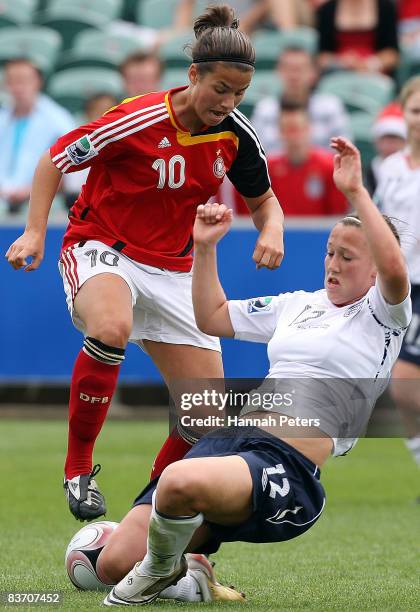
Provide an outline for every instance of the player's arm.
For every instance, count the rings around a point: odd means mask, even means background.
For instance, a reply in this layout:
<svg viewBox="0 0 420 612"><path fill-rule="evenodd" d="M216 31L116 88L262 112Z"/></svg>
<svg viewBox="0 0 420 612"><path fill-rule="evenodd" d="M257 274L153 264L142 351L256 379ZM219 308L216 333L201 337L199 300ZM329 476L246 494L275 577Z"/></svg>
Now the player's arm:
<svg viewBox="0 0 420 612"><path fill-rule="evenodd" d="M362 182L362 176L360 156L358 149L349 141L343 138L332 138L332 146L336 152L334 160L334 179L337 186L347 198L359 215L377 271L379 285L383 296L389 304L399 304L407 297L409 286L406 264L398 242L381 214L371 199Z"/></svg>
<svg viewBox="0 0 420 612"><path fill-rule="evenodd" d="M270 187L265 193L258 197L252 198L243 196L246 203L250 211L254 224L260 233L254 250L253 259L257 263L257 268L266 267L270 269L278 268L283 258L284 254L283 234L284 230L284 216L279 202Z"/></svg>
<svg viewBox="0 0 420 612"><path fill-rule="evenodd" d="M207 334L222 337L234 337L234 330L230 318L228 308L228 302L218 276L216 250L217 242L228 232L232 219L232 211L223 205L215 204L207 204L198 206L194 230L194 258L192 288L192 296L196 323L200 330Z"/></svg>
<svg viewBox="0 0 420 612"><path fill-rule="evenodd" d="M11 245L6 253L6 258L15 270L25 267L25 271L31 271L38 268L43 258L45 237L49 212L61 179L61 173L51 161L50 152L46 151L41 158L36 168L33 180L30 200L28 217L24 233ZM32 257L32 262L27 266L27 257Z"/></svg>

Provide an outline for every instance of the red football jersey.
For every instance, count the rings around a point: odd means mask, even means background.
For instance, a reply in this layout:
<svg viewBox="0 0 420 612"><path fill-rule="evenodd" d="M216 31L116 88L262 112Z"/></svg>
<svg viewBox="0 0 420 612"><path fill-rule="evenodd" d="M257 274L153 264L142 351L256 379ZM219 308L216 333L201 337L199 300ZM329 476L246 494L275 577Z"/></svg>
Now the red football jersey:
<svg viewBox="0 0 420 612"><path fill-rule="evenodd" d="M197 206L208 201L217 191L226 173L241 194L250 197L258 197L267 191L270 186L265 156L254 129L246 118L236 109L217 126L192 134L177 121L171 102L171 93L184 88L154 93L125 100L96 121L81 127L61 137L50 149L52 161L61 172L68 173L91 167L88 179L70 212L70 221L64 238L63 249L80 241L99 240L139 262L173 270L188 271L192 264L192 230Z"/></svg>
<svg viewBox="0 0 420 612"><path fill-rule="evenodd" d="M333 180L333 155L323 150L313 148L308 159L300 165L293 165L284 154L270 157L269 162L269 169L272 180L272 188L283 207L285 215L338 215L344 213L348 210L348 204L345 197L336 187Z"/></svg>

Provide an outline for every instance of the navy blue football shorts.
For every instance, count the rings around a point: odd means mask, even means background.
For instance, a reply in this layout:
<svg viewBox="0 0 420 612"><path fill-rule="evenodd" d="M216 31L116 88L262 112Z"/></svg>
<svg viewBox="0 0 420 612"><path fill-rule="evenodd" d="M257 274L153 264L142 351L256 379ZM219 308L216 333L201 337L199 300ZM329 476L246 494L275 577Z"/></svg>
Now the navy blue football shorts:
<svg viewBox="0 0 420 612"><path fill-rule="evenodd" d="M211 553L217 550L222 542L242 541L260 543L283 541L299 536L309 529L321 515L325 504L325 492L319 480L320 472L318 467L298 451L286 443L267 432L255 427L231 427L214 431L200 439L184 458L215 457L239 455L247 462L253 480L253 514L243 523L227 526L206 522L211 532L211 539L196 552ZM150 504L159 479L157 478L150 482L134 501L133 506L145 504Z"/></svg>
<svg viewBox="0 0 420 612"><path fill-rule="evenodd" d="M420 366L420 285L412 285L411 290L412 307L413 311L412 319L404 337L401 350L399 355L399 359L410 362L416 365Z"/></svg>

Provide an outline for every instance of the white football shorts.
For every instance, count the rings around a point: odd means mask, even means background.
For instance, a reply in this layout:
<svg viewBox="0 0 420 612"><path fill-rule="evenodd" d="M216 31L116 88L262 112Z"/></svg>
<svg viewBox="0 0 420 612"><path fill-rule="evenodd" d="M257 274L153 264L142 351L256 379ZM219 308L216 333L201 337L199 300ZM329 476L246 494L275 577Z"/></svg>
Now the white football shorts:
<svg viewBox="0 0 420 612"><path fill-rule="evenodd" d="M219 339L202 333L197 327L193 311L191 291L192 272L176 272L139 263L110 247L98 241L85 241L81 247L78 243L63 251L59 263L59 269L63 280L67 303L73 322L77 329L84 332L83 324L73 306L74 299L78 291L86 280L101 273L110 273L118 275L125 280L131 291L133 310L133 326L129 340L143 348L142 339L172 344L190 345L221 352Z"/></svg>

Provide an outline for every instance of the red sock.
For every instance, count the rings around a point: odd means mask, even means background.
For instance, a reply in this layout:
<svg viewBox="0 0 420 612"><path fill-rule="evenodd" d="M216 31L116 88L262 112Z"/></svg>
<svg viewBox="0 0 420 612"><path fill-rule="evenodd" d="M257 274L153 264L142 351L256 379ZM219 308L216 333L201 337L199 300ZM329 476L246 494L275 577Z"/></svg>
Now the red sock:
<svg viewBox="0 0 420 612"><path fill-rule="evenodd" d="M180 436L176 428L175 428L166 440L155 459L150 478L152 480L161 474L168 465L183 458L188 451L192 448L193 444L186 441Z"/></svg>
<svg viewBox="0 0 420 612"><path fill-rule="evenodd" d="M102 428L116 386L120 365L111 365L97 360L81 350L77 358L73 370L70 394L68 448L65 466L65 477L70 479L77 475L89 473L92 469L92 458L94 443Z"/></svg>

